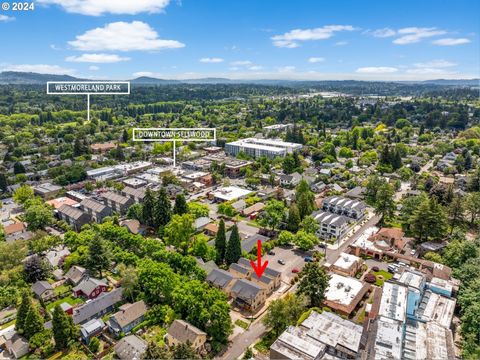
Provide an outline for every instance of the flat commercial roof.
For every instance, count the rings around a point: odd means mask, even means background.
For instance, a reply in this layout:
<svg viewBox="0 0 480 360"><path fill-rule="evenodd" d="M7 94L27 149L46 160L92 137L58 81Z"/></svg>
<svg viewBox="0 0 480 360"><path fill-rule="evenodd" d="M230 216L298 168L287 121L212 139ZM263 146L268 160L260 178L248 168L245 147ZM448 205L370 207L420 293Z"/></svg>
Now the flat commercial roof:
<svg viewBox="0 0 480 360"><path fill-rule="evenodd" d="M348 306L358 294L364 286L362 282L354 278L342 276L335 273L329 273L331 277L329 283L329 285L325 293L325 299L336 303Z"/></svg>
<svg viewBox="0 0 480 360"><path fill-rule="evenodd" d="M380 304L379 315L384 317L404 322L406 317L406 312L407 296L408 290L405 286L397 284L392 283L387 281L383 285L381 302Z"/></svg>
<svg viewBox="0 0 480 360"><path fill-rule="evenodd" d="M455 299L450 298L440 295L429 290L426 290L420 304L417 312L417 316L421 319L425 321L433 321L449 329L453 318L456 301Z"/></svg>
<svg viewBox="0 0 480 360"><path fill-rule="evenodd" d="M335 262L333 265L336 267L347 270L351 268L353 264L361 260L360 258L352 254L348 254L343 252L339 255L339 257Z"/></svg>
<svg viewBox="0 0 480 360"><path fill-rule="evenodd" d="M434 322L423 323L421 322L416 322L414 323L407 324L405 332L404 348L403 349L402 359L409 360L420 360L443 359L456 359L452 331Z"/></svg>
<svg viewBox="0 0 480 360"><path fill-rule="evenodd" d="M233 186L227 186L229 187L224 187L217 190L213 192L214 197L225 201L229 201L238 199L246 196L251 193L253 192L239 187Z"/></svg>
<svg viewBox="0 0 480 360"><path fill-rule="evenodd" d="M374 347L375 351L375 360L391 359L392 360L401 360L402 355L403 323L388 318L380 317L377 322L377 330Z"/></svg>

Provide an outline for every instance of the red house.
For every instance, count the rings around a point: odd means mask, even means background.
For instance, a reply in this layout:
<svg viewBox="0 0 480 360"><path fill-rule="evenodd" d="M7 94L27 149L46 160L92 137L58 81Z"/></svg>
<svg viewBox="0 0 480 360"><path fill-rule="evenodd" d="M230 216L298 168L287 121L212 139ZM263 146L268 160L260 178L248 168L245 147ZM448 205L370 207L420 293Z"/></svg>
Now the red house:
<svg viewBox="0 0 480 360"><path fill-rule="evenodd" d="M82 296L89 299L94 299L102 293L107 291L108 286L103 280L99 280L94 278L88 278L79 283L80 284L73 288L73 294L76 298Z"/></svg>

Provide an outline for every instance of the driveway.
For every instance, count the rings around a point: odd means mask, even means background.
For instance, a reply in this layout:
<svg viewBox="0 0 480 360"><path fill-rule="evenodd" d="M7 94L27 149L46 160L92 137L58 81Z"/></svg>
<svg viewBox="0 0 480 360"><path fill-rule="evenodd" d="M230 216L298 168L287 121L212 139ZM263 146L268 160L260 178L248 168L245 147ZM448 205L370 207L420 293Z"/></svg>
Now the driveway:
<svg viewBox="0 0 480 360"><path fill-rule="evenodd" d="M307 252L294 248L280 247L276 247L272 250L275 252L275 255L266 255L261 259L265 258L269 262L268 267L282 273L282 281L283 281L289 284L291 279L297 274L292 273L292 269L295 268L299 269L301 271L305 265L304 256L311 256L311 252ZM285 261L285 265L280 264L277 260L281 260Z"/></svg>

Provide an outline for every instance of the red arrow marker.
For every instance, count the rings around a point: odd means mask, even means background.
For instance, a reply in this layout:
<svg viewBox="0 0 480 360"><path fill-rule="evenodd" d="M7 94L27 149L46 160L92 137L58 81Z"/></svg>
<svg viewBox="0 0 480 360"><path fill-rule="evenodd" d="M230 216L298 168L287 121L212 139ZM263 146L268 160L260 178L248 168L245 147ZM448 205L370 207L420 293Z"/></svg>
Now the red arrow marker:
<svg viewBox="0 0 480 360"><path fill-rule="evenodd" d="M262 244L261 240L257 240L257 266L251 259L250 262L258 278L260 278L265 270L268 264L268 260L265 261L262 266L261 258L261 254Z"/></svg>

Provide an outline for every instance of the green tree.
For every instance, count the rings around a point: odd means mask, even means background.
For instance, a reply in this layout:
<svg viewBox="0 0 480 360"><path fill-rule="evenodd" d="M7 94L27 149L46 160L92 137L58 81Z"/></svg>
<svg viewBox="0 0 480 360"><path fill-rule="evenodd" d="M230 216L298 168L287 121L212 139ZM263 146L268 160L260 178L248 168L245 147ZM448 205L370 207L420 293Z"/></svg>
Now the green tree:
<svg viewBox="0 0 480 360"><path fill-rule="evenodd" d="M169 223L165 226L164 231L165 238L167 243L174 246L178 249L182 249L183 253L186 254L189 247L191 238L194 232L193 222L193 218L190 214L186 214L180 215L174 214Z"/></svg>
<svg viewBox="0 0 480 360"><path fill-rule="evenodd" d="M284 231L281 231L278 237L278 244L281 245L288 245L294 243L295 239L295 235L288 231L282 230Z"/></svg>
<svg viewBox="0 0 480 360"><path fill-rule="evenodd" d="M98 274L101 279L102 277L102 271L108 269L110 266L110 253L105 240L101 236L90 241L88 249L88 257L86 263L87 268L93 272L91 273Z"/></svg>
<svg viewBox="0 0 480 360"><path fill-rule="evenodd" d="M139 203L134 203L136 204L131 205L128 210L127 213L127 218L129 219L133 219L137 220L141 223L145 223L143 220L143 205Z"/></svg>
<svg viewBox="0 0 480 360"><path fill-rule="evenodd" d="M464 222L465 204L465 200L459 196L454 196L452 201L450 203L447 208L447 212L450 223L451 231L450 229L450 234L452 234L455 227L459 226Z"/></svg>
<svg viewBox="0 0 480 360"><path fill-rule="evenodd" d="M315 235L320 226L318 223L312 216L308 215L302 221L300 227L301 225L302 230L309 234Z"/></svg>
<svg viewBox="0 0 480 360"><path fill-rule="evenodd" d="M13 170L14 168L14 173L15 175L20 174L24 174L26 172L25 168L22 163L18 162L15 162L14 165Z"/></svg>
<svg viewBox="0 0 480 360"><path fill-rule="evenodd" d="M4 192L8 191L7 190L8 184L7 179L4 173L0 173L0 190Z"/></svg>
<svg viewBox="0 0 480 360"><path fill-rule="evenodd" d="M65 313L58 303L54 309L52 321L52 326L53 334L55 342L55 346L57 350L62 350L68 348L76 339L77 334L77 330L73 322L73 319Z"/></svg>
<svg viewBox="0 0 480 360"><path fill-rule="evenodd" d="M135 300L135 296L139 291L138 274L137 269L133 266L126 266L123 264L118 265L118 270L121 276L121 283L123 290L123 296L127 299L132 302Z"/></svg>
<svg viewBox="0 0 480 360"><path fill-rule="evenodd" d="M322 303L324 298L324 294L329 285L330 276L326 273L325 269L316 262L307 263L302 272L302 277L299 284L298 290L299 294L305 295L309 298L310 302L310 306L315 307L320 307Z"/></svg>
<svg viewBox="0 0 480 360"><path fill-rule="evenodd" d="M279 336L289 325L295 325L300 316L305 310L305 302L303 298L293 293L288 293L285 297L272 301L263 320L264 324L271 329L275 337Z"/></svg>
<svg viewBox="0 0 480 360"><path fill-rule="evenodd" d="M295 234L293 242L301 249L305 251L311 250L318 242L318 238L313 234L307 232L303 230L300 230Z"/></svg>
<svg viewBox="0 0 480 360"><path fill-rule="evenodd" d="M197 202L189 202L188 205L188 213L189 213L196 219L200 217L208 217L209 215L209 209L208 205Z"/></svg>
<svg viewBox="0 0 480 360"><path fill-rule="evenodd" d="M292 232L294 232L298 231L300 223L301 222L299 210L296 204L297 203L292 202L289 209L288 214L287 225L287 229Z"/></svg>
<svg viewBox="0 0 480 360"><path fill-rule="evenodd" d="M20 204L23 204L34 197L34 193L33 188L27 185L23 185L18 188L14 191L13 197L14 201Z"/></svg>
<svg viewBox="0 0 480 360"><path fill-rule="evenodd" d="M142 356L142 360L163 359L168 360L173 359L173 358L167 347L158 345L155 341L149 341L146 350Z"/></svg>
<svg viewBox="0 0 480 360"><path fill-rule="evenodd" d="M253 352L250 346L249 346L245 352L242 358L242 359L247 360L249 360L253 358L254 356Z"/></svg>
<svg viewBox="0 0 480 360"><path fill-rule="evenodd" d="M217 263L221 264L225 261L226 245L226 237L225 224L223 219L221 219L219 223L219 226L218 231L216 235L215 242L215 247L217 254Z"/></svg>
<svg viewBox="0 0 480 360"><path fill-rule="evenodd" d="M469 217L469 221L471 226L473 226L475 222L478 218L480 215L480 192L476 192L468 194L467 198L465 202L465 207Z"/></svg>
<svg viewBox="0 0 480 360"><path fill-rule="evenodd" d="M27 291L24 291L22 295L22 300L17 312L15 325L15 329L21 334L25 333L24 332L24 328L27 315L32 307L32 304L31 299Z"/></svg>
<svg viewBox="0 0 480 360"><path fill-rule="evenodd" d="M377 199L377 195L378 189L387 182L384 179L377 175L371 175L367 180L365 188L365 198L367 203L371 205L375 204Z"/></svg>
<svg viewBox="0 0 480 360"><path fill-rule="evenodd" d="M44 328L44 321L38 310L33 306L31 306L28 311L25 320L23 330L23 334L28 340L34 335L39 332L41 332Z"/></svg>
<svg viewBox="0 0 480 360"><path fill-rule="evenodd" d="M142 209L142 218L145 224L152 227L155 227L155 223L154 212L153 210L155 206L155 198L153 192L148 188L147 188L144 199L144 201Z"/></svg>
<svg viewBox="0 0 480 360"><path fill-rule="evenodd" d="M447 230L447 217L443 208L437 201L435 197L431 199L423 201L415 210L412 215L410 222L411 231L418 240L420 242L424 242L430 239L437 240L442 240L446 234Z"/></svg>
<svg viewBox="0 0 480 360"><path fill-rule="evenodd" d="M387 183L383 183L379 188L376 195L376 200L374 205L376 214L381 216L380 222L384 225L385 221L391 219L394 215L395 210L394 191L392 187Z"/></svg>
<svg viewBox="0 0 480 360"><path fill-rule="evenodd" d="M171 351L174 359L200 359L199 355L196 352L193 348L190 341L186 340L188 341L184 343L180 343L172 347Z"/></svg>
<svg viewBox="0 0 480 360"><path fill-rule="evenodd" d="M239 234L237 225L233 225L231 229L230 228L231 233L227 246L225 256L225 260L228 266L229 264L235 263L240 259L242 252L241 247L240 236Z"/></svg>
<svg viewBox="0 0 480 360"><path fill-rule="evenodd" d="M44 226L50 225L54 220L52 211L49 206L41 203L39 204L35 204L30 206L26 209L25 216L25 221L27 222L29 230L33 231L46 228Z"/></svg>
<svg viewBox="0 0 480 360"><path fill-rule="evenodd" d="M266 228L270 228L273 231L280 223L284 218L285 211L285 207L284 202L272 199L268 201L261 216L259 220L260 225Z"/></svg>
<svg viewBox="0 0 480 360"><path fill-rule="evenodd" d="M154 218L155 226L159 228L167 225L171 218L172 213L170 200L169 199L165 188L163 186L159 192L154 208L153 216Z"/></svg>
<svg viewBox="0 0 480 360"><path fill-rule="evenodd" d="M98 351L100 347L100 342L98 338L94 337L90 340L90 341L88 345L89 350L94 354L96 354Z"/></svg>
<svg viewBox="0 0 480 360"><path fill-rule="evenodd" d="M302 179L298 185L296 189L295 200L296 198L296 203L298 207L301 220L306 216L311 214L315 208L315 197L308 184L306 180Z"/></svg>
<svg viewBox="0 0 480 360"><path fill-rule="evenodd" d="M173 211L174 214L182 215L188 212L188 208L186 200L184 194L178 194L176 197L174 206Z"/></svg>

